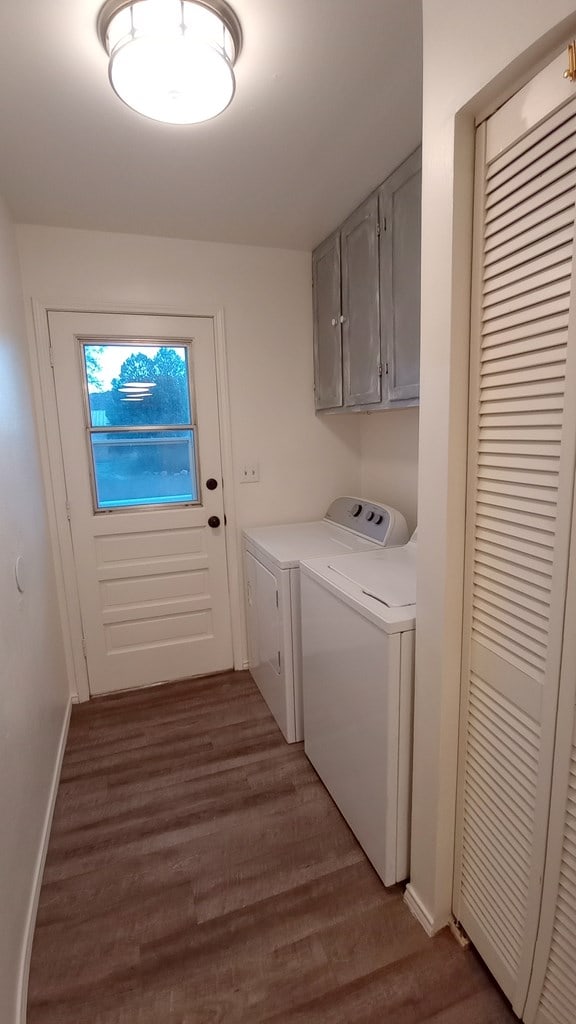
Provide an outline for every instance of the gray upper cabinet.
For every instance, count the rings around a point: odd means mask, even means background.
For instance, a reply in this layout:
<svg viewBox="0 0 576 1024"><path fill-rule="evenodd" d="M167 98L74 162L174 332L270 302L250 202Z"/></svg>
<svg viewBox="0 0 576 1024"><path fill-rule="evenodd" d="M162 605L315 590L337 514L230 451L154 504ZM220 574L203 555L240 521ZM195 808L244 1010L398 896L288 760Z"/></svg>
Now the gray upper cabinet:
<svg viewBox="0 0 576 1024"><path fill-rule="evenodd" d="M356 411L382 409L417 405L419 392L421 156L417 150L313 253L315 398L317 410Z"/></svg>
<svg viewBox="0 0 576 1024"><path fill-rule="evenodd" d="M420 341L420 246L421 224L421 156L418 150L385 182L380 191L380 217L382 228L380 239L380 279L381 335L385 361L387 398L390 404L405 400L413 400L419 398Z"/></svg>
<svg viewBox="0 0 576 1024"><path fill-rule="evenodd" d="M344 406L368 405L381 402L379 285L378 260L378 195L373 195L346 221L341 230L342 316L342 333Z"/></svg>
<svg viewBox="0 0 576 1024"><path fill-rule="evenodd" d="M318 410L334 408L342 405L343 392L342 387L342 341L341 308L340 243L340 235L337 231L316 249L313 255L314 344L315 405Z"/></svg>

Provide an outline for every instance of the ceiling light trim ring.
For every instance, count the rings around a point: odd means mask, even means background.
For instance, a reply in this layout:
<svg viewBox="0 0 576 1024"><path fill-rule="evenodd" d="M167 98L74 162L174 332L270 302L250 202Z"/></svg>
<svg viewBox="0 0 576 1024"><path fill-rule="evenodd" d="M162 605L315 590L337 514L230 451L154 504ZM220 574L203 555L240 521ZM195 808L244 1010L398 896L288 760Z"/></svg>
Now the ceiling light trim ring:
<svg viewBox="0 0 576 1024"><path fill-rule="evenodd" d="M182 126L203 123L219 115L230 105L236 90L234 68L243 43L240 23L234 11L225 0L106 0L97 19L97 33L109 58L108 69L109 82L118 99L135 112L157 122Z"/></svg>
<svg viewBox="0 0 576 1024"><path fill-rule="evenodd" d="M238 17L232 7L224 0L184 0L185 3L191 3L209 10L220 18L230 33L234 46L234 58L231 64L235 64L241 52L243 40L241 25ZM107 42L107 32L112 19L121 11L132 6L135 6L144 0L106 0L98 15L97 22L97 33L101 43L108 55L110 54Z"/></svg>

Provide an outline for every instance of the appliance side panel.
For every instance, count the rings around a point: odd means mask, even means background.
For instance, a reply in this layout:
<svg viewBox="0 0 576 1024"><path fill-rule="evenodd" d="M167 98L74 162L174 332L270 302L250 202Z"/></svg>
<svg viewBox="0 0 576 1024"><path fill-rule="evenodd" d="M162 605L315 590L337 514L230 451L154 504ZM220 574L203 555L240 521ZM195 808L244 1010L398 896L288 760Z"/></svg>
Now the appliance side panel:
<svg viewBox="0 0 576 1024"><path fill-rule="evenodd" d="M396 859L398 881L409 876L412 772L413 758L413 710L415 629L401 633L399 718L398 725L398 791L397 795L398 821Z"/></svg>
<svg viewBox="0 0 576 1024"><path fill-rule="evenodd" d="M304 721L302 683L302 637L300 568L289 570L290 580L291 630L291 645L286 644L286 657L291 656L291 671L293 682L294 721L294 735L297 742L304 740ZM288 662L286 668L286 678L289 679Z"/></svg>

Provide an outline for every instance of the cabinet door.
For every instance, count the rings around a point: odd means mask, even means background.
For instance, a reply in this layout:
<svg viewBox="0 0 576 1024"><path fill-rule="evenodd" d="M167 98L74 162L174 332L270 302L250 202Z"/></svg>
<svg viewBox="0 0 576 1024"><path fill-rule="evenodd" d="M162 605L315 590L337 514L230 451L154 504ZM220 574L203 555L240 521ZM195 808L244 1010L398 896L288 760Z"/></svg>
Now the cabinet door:
<svg viewBox="0 0 576 1024"><path fill-rule="evenodd" d="M418 399L419 393L420 346L420 279L421 217L421 154L418 150L385 182L380 192L380 222L382 227L380 239L380 288L382 355L385 365L385 398L390 402Z"/></svg>
<svg viewBox="0 0 576 1024"><path fill-rule="evenodd" d="M340 318L341 308L340 273L340 233L335 233L313 252L314 350L315 406L318 410L340 407L342 403L342 342Z"/></svg>
<svg viewBox="0 0 576 1024"><path fill-rule="evenodd" d="M342 339L344 382L344 406L361 406L381 403L381 369L380 346L378 225L378 195L373 195L354 212L341 229L342 297Z"/></svg>

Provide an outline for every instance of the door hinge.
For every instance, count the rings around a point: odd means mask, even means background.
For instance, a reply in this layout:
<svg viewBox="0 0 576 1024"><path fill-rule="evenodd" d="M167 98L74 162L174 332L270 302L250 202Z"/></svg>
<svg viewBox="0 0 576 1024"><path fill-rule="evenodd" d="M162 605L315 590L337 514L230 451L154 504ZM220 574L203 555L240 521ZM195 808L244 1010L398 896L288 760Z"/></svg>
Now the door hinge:
<svg viewBox="0 0 576 1024"><path fill-rule="evenodd" d="M380 236L381 232L381 224L377 222L376 231L377 236Z"/></svg>
<svg viewBox="0 0 576 1024"><path fill-rule="evenodd" d="M382 377L383 372L383 368L382 363L378 363L377 371L378 373L378 377Z"/></svg>
<svg viewBox="0 0 576 1024"><path fill-rule="evenodd" d="M66 515L69 522L71 521L71 510L70 505L68 501L66 501L66 506L65 504L66 511Z"/></svg>
<svg viewBox="0 0 576 1024"><path fill-rule="evenodd" d="M278 590L277 589L275 596L276 606L278 609L279 605L279 601Z"/></svg>
<svg viewBox="0 0 576 1024"><path fill-rule="evenodd" d="M464 930L460 922L453 917L452 917L449 923L450 930L456 941L462 949L468 949L470 946L470 940L467 934Z"/></svg>
<svg viewBox="0 0 576 1024"><path fill-rule="evenodd" d="M281 655L280 651L277 652L278 666L278 673L280 673L281 669Z"/></svg>
<svg viewBox="0 0 576 1024"><path fill-rule="evenodd" d="M83 653L86 660L87 657L87 642L85 637L83 635L82 640L82 645Z"/></svg>
<svg viewBox="0 0 576 1024"><path fill-rule="evenodd" d="M53 369L54 367L54 358L52 345L50 343L49 348L49 357L50 365Z"/></svg>

